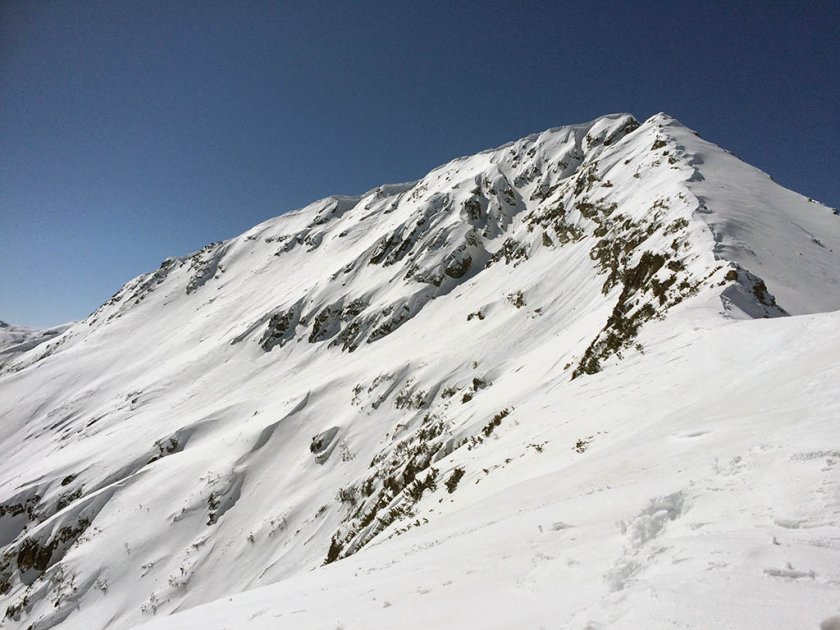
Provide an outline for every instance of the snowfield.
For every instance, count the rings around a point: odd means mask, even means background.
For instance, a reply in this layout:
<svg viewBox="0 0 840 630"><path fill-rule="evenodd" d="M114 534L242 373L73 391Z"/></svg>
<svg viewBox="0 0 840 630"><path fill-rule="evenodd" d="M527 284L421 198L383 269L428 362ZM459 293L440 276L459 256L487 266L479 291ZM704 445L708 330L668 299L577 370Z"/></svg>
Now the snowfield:
<svg viewBox="0 0 840 630"><path fill-rule="evenodd" d="M133 279L89 318L0 366L0 611L8 628L545 628L840 628L840 215L790 191L662 113L641 124L621 114L551 130L442 166L416 182L381 187L359 197L330 197Z"/></svg>
<svg viewBox="0 0 840 630"><path fill-rule="evenodd" d="M377 544L348 560L149 624L143 628L503 628L723 628L815 628L838 611L840 576L840 452L837 441L840 317L836 314L732 323L709 330L690 330L668 340L651 344L646 356L584 381L552 384L516 409L499 437L464 455L457 461L467 471L455 493L438 492L417 515L436 523ZM581 454L574 447L579 439L587 445ZM768 355L767 346L784 349Z"/></svg>

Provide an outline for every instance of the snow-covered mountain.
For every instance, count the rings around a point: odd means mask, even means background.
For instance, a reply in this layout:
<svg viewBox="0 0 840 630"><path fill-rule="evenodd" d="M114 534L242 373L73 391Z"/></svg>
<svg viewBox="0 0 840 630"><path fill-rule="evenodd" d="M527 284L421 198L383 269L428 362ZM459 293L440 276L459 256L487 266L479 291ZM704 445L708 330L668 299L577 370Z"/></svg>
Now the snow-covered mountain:
<svg viewBox="0 0 840 630"><path fill-rule="evenodd" d="M0 368L17 356L62 333L73 324L65 324L45 329L35 329L24 326L12 325L0 320Z"/></svg>
<svg viewBox="0 0 840 630"><path fill-rule="evenodd" d="M840 349L840 215L785 188L662 113L642 123L623 113L551 130L439 167L417 182L383 186L358 197L331 196L135 278L88 318L0 367L0 606L6 628L224 628L491 628L840 627Z"/></svg>

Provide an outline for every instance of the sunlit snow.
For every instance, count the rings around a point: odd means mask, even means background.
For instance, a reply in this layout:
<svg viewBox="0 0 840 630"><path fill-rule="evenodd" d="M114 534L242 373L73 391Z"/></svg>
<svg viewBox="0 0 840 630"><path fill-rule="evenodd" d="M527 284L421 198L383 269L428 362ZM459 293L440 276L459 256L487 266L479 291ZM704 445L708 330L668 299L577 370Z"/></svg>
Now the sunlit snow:
<svg viewBox="0 0 840 630"><path fill-rule="evenodd" d="M417 182L383 186L359 197L330 197L137 277L84 321L0 365L0 608L7 629L380 628L840 628L840 215L787 189L662 113L642 123L623 113L551 130L444 165Z"/></svg>

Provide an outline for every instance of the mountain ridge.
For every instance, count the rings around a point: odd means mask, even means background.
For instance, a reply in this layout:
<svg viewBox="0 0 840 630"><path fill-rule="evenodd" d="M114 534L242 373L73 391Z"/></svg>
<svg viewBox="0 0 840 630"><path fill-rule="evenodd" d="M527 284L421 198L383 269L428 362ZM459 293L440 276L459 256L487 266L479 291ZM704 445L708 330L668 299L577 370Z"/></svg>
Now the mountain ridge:
<svg viewBox="0 0 840 630"><path fill-rule="evenodd" d="M0 466L0 591L11 627L133 627L148 615L172 613L359 555L369 547L396 545L435 527L435 510L457 509L465 478L475 485L510 458L527 479L529 466L545 467L544 451L569 438L532 399L553 410L566 393L572 400L612 375L633 392L632 369L655 375L669 338L691 345L691 330L728 339L725 329L752 320L839 310L840 220L832 211L784 189L663 113L640 123L628 114L615 114L578 125L556 128L442 165L415 182L380 186L360 196L330 196L183 257L165 259L159 269L132 279L94 313L58 337L0 367L1 445L10 455ZM573 443L552 455L563 468L603 438L577 421ZM665 513L683 510L666 501ZM626 430L603 419L613 433Z"/></svg>
<svg viewBox="0 0 840 630"><path fill-rule="evenodd" d="M222 248L231 246L238 238L256 238L255 232L270 229L278 221L291 221L299 217L304 217L314 213L313 223L325 224L336 218L335 213L342 214L362 200L380 194L386 194L390 191L406 193L426 178L413 182L381 186L376 188L360 196L352 196L332 195L291 213L266 221L245 232L240 237L209 245L187 258L195 260L213 248ZM524 144L537 142L541 137L549 137L565 131L568 135L570 128L566 127L552 129L540 134L533 134L522 140L505 144L495 149L489 149L473 156L461 157L431 171L427 177L431 177L436 173L444 171L448 168L452 168L457 164L478 156L492 156L511 148L518 142ZM603 117L587 123L573 127L577 136L574 148L579 148L579 144L585 140L584 136L594 125L608 121L623 121L634 125L638 124L632 116L625 114L614 114L607 117ZM646 124L674 125L688 133L695 134L666 115L659 114L648 120ZM214 274L216 270L211 259L204 269L204 273ZM819 308L823 310L840 307L834 300L827 305L821 304ZM307 238L307 234L296 234L294 235L282 235L287 238L291 236L302 241ZM167 259L163 266L175 261L183 261L184 257ZM286 244L286 249L290 249L301 243L294 242ZM165 274L158 270L157 275L153 277L155 281ZM730 255L730 258L736 258L732 262L741 263L737 259L743 257ZM197 276L196 282L201 283L206 279ZM128 284L140 282L140 276ZM774 293L772 284L769 293ZM702 201L698 199L701 209ZM832 292L824 292L827 296Z"/></svg>

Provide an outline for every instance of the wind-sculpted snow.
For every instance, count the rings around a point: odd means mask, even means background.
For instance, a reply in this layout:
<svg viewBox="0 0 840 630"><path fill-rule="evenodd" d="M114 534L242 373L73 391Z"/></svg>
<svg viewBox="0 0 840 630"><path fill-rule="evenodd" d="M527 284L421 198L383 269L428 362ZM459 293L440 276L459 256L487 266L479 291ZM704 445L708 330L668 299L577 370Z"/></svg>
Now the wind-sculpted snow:
<svg viewBox="0 0 840 630"><path fill-rule="evenodd" d="M746 571L765 606L780 606L785 594L829 619L836 611L821 608L837 575L836 430L836 317L831 313L802 318L786 316L840 309L840 216L789 191L662 114L641 124L623 113L542 133L441 166L416 182L382 186L359 196L331 196L190 255L164 260L159 269L130 281L87 319L0 365L0 612L8 628L124 628L184 610L185 627L277 627L275 612L289 627L415 627L431 608L430 627L603 627L750 626L721 585ZM278 582L280 597L231 608L232 622L218 610L233 594ZM796 492L813 480L816 493L799 503L768 488L765 476L790 472ZM721 617L699 621L688 604L701 574ZM512 591L534 604L520 618L504 605ZM476 599L486 589L493 601L487 609L451 604ZM665 614L646 604L649 591L669 601ZM811 351L820 355L820 369L813 373L803 362ZM219 599L207 618L188 609ZM776 492L772 509L755 503L762 492ZM731 537L748 539L757 553L726 543ZM402 562L425 580L414 585ZM359 593L381 587L374 603ZM779 613L758 628L791 619ZM338 605L316 593L337 592Z"/></svg>

